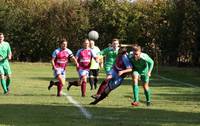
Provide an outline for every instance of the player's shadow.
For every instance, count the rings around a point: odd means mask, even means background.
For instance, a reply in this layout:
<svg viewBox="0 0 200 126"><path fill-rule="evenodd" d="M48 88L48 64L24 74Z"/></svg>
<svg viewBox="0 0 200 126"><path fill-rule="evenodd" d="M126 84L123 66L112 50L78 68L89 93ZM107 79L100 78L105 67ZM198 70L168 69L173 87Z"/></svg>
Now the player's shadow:
<svg viewBox="0 0 200 126"><path fill-rule="evenodd" d="M0 104L0 125L13 125L18 126L37 125L44 125L53 126L57 125L61 126L63 125L78 126L114 126L112 125L119 126L155 126L170 125L174 124L179 125L193 125L195 126L200 124L200 114L196 112L184 112L164 110L160 109L142 108L127 107L123 108L110 105L109 107L102 107L101 105L91 106L87 106L89 105L84 106L91 115L91 119L87 119L83 112L79 111L79 109L68 102L64 105L60 104L55 104L51 103L51 105L45 105L23 104Z"/></svg>

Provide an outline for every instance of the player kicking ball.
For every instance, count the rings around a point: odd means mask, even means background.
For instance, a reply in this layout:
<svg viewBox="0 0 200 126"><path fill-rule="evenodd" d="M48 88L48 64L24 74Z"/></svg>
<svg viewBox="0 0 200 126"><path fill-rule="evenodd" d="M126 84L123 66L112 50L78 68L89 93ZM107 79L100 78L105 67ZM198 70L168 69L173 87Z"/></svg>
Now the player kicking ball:
<svg viewBox="0 0 200 126"><path fill-rule="evenodd" d="M150 106L151 102L150 95L149 82L149 78L151 75L152 70L154 65L154 61L145 53L141 52L141 47L137 45L134 45L133 48L133 53L129 55L129 58L131 62L134 67L133 74L132 73L133 87L133 102L130 104L133 106L138 106L139 104L139 88L138 84L139 78L140 78L143 84L144 93L146 98L146 102L147 106Z"/></svg>
<svg viewBox="0 0 200 126"><path fill-rule="evenodd" d="M132 66L128 58L128 56L125 48L120 48L118 54L117 59L116 57L116 62L113 67L108 73L109 78L111 78L106 86L103 91L101 91L99 96L97 97L96 98L93 102L90 103L90 105L94 105L98 103L100 101L107 97L110 92L120 86L122 83L127 74L131 72L132 70Z"/></svg>

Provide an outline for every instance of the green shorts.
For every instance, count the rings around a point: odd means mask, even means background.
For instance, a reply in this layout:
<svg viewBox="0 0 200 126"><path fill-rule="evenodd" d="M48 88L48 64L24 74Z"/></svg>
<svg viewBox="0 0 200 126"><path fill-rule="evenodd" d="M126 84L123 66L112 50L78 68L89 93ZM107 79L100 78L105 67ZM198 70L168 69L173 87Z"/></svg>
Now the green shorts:
<svg viewBox="0 0 200 126"><path fill-rule="evenodd" d="M149 76L146 74L142 74L137 71L133 71L133 75L137 75L142 79L140 80L144 83L149 83Z"/></svg>
<svg viewBox="0 0 200 126"><path fill-rule="evenodd" d="M106 67L105 65L104 69L107 75L112 68L112 66L110 67L111 66Z"/></svg>
<svg viewBox="0 0 200 126"><path fill-rule="evenodd" d="M0 74L3 75L10 75L12 73L11 70L10 65L8 64L2 64L4 65L0 65Z"/></svg>

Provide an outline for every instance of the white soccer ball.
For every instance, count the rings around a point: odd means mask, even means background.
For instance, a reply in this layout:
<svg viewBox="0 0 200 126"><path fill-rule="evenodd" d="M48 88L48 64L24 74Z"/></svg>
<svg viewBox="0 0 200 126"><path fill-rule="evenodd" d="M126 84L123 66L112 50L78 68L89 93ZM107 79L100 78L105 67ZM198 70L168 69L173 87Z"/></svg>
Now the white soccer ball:
<svg viewBox="0 0 200 126"><path fill-rule="evenodd" d="M97 31L92 30L92 32L91 30L88 34L89 39L93 40L97 40L99 37L99 35Z"/></svg>

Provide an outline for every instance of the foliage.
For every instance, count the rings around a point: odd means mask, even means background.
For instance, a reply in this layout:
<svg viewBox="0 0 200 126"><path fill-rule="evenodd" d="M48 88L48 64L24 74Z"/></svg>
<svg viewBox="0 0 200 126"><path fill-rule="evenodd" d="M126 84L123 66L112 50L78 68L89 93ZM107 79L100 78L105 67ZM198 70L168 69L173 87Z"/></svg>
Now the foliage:
<svg viewBox="0 0 200 126"><path fill-rule="evenodd" d="M95 30L99 32L100 36L99 41L98 39L97 44L102 49L108 45L113 38L119 38L122 43L127 43L129 44L138 43L143 47L145 52L149 53L153 57L157 64L178 65L186 65L186 64L198 66L200 65L200 57L199 59L200 49L200 2L196 0L154 0L152 1L140 0L131 3L126 0L48 0L24 0L20 1L14 0L2 0L0 7L0 31L6 35L6 40L10 42L14 53L14 59L21 61L48 61L52 51L58 46L57 42L61 37L66 37L69 42L69 47L75 53L77 49L81 47L80 41L87 36L87 33L91 30Z"/></svg>

